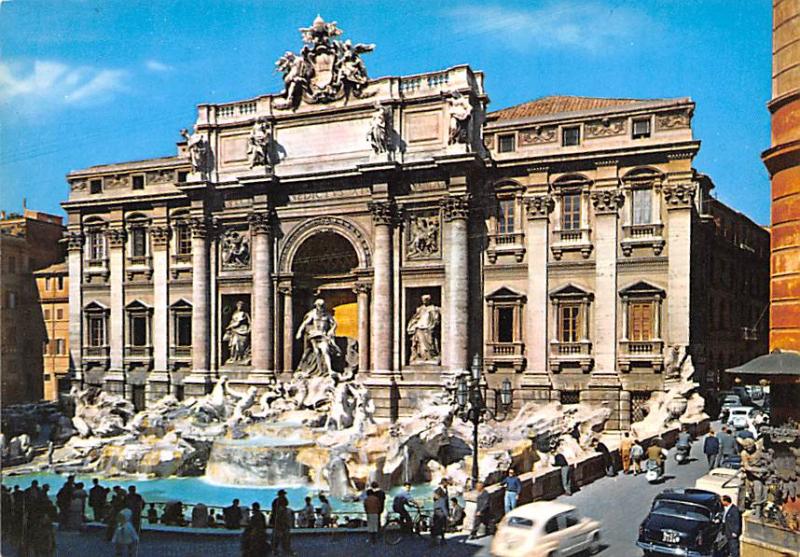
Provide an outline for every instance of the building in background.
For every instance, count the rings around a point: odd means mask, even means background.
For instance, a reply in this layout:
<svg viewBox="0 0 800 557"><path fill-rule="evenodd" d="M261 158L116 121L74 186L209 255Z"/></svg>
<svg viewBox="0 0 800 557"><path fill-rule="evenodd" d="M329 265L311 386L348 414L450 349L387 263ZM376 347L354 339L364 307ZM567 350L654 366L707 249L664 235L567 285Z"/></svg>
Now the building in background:
<svg viewBox="0 0 800 557"><path fill-rule="evenodd" d="M792 0L775 0L773 7L773 53L772 98L768 105L771 115L771 147L763 153L762 158L771 176L772 190L772 203L771 208L772 226L770 349L800 350L800 6Z"/></svg>
<svg viewBox="0 0 800 557"><path fill-rule="evenodd" d="M265 386L276 374L282 379L318 360L319 336L309 339L309 324L326 313L310 309L320 297L335 314L337 349L323 345L364 376L381 418L410 412L426 393L438 388L481 353L491 389L510 379L516 405L529 400L592 401L606 404L613 411L609 426L625 428L644 415L646 401L690 360L704 377L712 324L704 317L711 301L708 257L715 214L737 230L756 226L711 198L712 181L692 168L700 143L692 135L693 102L687 98L643 100L552 96L487 114L483 74L463 65L424 74L353 82L323 66L315 85L290 82L283 94L199 107L194 133L186 132L175 156L95 166L69 173L70 197L63 205L68 214L71 360L75 382L125 394L139 409L169 393L179 397L203 394L224 374L232 385ZM329 27L322 22L315 49L329 49ZM726 327L739 328L738 321L726 318ZM765 242L760 228L755 243Z"/></svg>
<svg viewBox="0 0 800 557"><path fill-rule="evenodd" d="M59 394L69 390L69 302L68 275L67 266L63 260L34 273L41 307L41 312L47 336L43 346L43 379L44 399L53 401L58 400Z"/></svg>
<svg viewBox="0 0 800 557"><path fill-rule="evenodd" d="M34 276L34 272L63 259L64 251L60 242L64 230L61 217L26 209L23 214L0 214L0 344L0 396L4 405L41 400L43 393L43 348L47 335Z"/></svg>

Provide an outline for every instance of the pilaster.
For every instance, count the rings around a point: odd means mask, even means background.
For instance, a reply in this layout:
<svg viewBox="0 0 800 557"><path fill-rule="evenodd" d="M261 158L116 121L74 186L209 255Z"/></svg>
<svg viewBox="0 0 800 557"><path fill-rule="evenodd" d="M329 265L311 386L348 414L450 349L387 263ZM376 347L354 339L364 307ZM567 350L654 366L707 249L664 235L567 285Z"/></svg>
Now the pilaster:
<svg viewBox="0 0 800 557"><path fill-rule="evenodd" d="M127 233L122 226L109 228L106 232L109 255L110 312L108 325L109 329L110 363L110 372L115 373L122 373L123 369L124 345L124 322L125 318L124 303L124 267L125 261L124 250Z"/></svg>
<svg viewBox="0 0 800 557"><path fill-rule="evenodd" d="M83 249L85 237L80 229L72 229L67 232L69 295L69 338L70 368L73 383L82 388L83 382L83 370L82 352L84 340L82 332L83 326L83 299L82 294L83 272Z"/></svg>
<svg viewBox="0 0 800 557"><path fill-rule="evenodd" d="M158 373L166 373L168 368L169 334L170 329L169 325L168 266L168 246L170 235L170 231L165 221L159 221L151 226L149 231L151 240L153 273L153 322L152 326L153 360L153 372Z"/></svg>
<svg viewBox="0 0 800 557"><path fill-rule="evenodd" d="M663 188L664 199L666 203L668 224L667 240L668 252L668 274L667 311L669 316L666 342L670 345L688 346L690 341L689 333L690 329L691 222L696 186L692 183L675 183Z"/></svg>

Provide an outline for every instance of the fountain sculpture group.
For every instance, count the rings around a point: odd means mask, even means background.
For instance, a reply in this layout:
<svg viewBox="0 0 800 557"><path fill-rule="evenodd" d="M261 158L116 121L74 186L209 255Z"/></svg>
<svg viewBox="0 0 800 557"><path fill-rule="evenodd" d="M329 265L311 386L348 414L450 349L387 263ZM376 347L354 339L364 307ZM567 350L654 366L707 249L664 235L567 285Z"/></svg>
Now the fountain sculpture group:
<svg viewBox="0 0 800 557"><path fill-rule="evenodd" d="M263 390L234 388L223 375L208 395L181 401L169 395L138 414L127 399L93 388L72 391L76 408L69 440L52 454L49 465L60 471L89 472L108 476L138 473L159 476L204 475L210 480L226 484L284 485L301 482L326 490L335 497L347 497L371 480L388 487L402 483L434 481L446 476L456 485L465 485L471 464L471 426L456 418L455 377L449 377L440 388L416 400L416 413L391 423L374 420L374 404L357 371L357 357L342 353L336 335L336 321L322 299L317 299L298 327L297 338L303 340L304 352L296 372L286 381L275 380ZM611 413L608 408L583 403L563 407L559 402L539 403L525 403L514 416L501 423L492 421L480 426L481 475L492 478L513 464L529 471L536 447L559 445L568 459L586 453ZM639 435L664 428L690 412L702 416L702 398L688 394L697 387L691 380L691 360L685 357L671 370L676 374L670 391L654 396L648 418L633 426ZM439 309L425 296L408 329L413 341L413 356L420 361L439 361L439 345L435 330L439 325ZM250 319L242 308L237 308L237 323L230 327L230 343ZM231 358L249 358L249 345L231 349Z"/></svg>

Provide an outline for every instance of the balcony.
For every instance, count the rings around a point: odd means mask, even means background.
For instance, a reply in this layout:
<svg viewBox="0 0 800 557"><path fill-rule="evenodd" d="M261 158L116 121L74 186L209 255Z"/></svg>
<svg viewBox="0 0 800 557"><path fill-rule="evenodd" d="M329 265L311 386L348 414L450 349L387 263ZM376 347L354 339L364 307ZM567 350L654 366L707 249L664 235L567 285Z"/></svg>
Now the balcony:
<svg viewBox="0 0 800 557"><path fill-rule="evenodd" d="M107 281L110 275L108 260L108 258L90 258L85 260L84 275L84 280L87 284L92 282L93 280L98 279L102 281Z"/></svg>
<svg viewBox="0 0 800 557"><path fill-rule="evenodd" d="M498 254L513 254L517 263L522 262L525 253L524 240L524 234L521 232L514 232L510 233L495 233L488 236L489 243L487 249L487 257L493 265L497 260Z"/></svg>
<svg viewBox="0 0 800 557"><path fill-rule="evenodd" d="M132 281L138 276L143 276L147 280L151 280L153 273L151 256L131 256L127 258L126 265L126 276L128 281Z"/></svg>
<svg viewBox="0 0 800 557"><path fill-rule="evenodd" d="M151 369L153 360L153 350L152 346L140 346L126 345L124 351L124 362L126 367L130 369L139 368Z"/></svg>
<svg viewBox="0 0 800 557"><path fill-rule="evenodd" d="M664 363L663 350L664 344L663 340L657 339L641 341L620 340L619 345L618 366L621 371L628 372L633 368L648 368L653 371L658 372L662 370Z"/></svg>
<svg viewBox="0 0 800 557"><path fill-rule="evenodd" d="M588 259L593 249L591 241L591 230L587 228L581 228L579 229L555 229L553 232L553 237L551 245L551 252L556 260L560 260L564 252L575 251L579 251L584 259Z"/></svg>
<svg viewBox="0 0 800 557"><path fill-rule="evenodd" d="M191 273L192 267L192 253L182 253L180 254L173 254L171 257L171 266L170 273L173 279L177 279L182 273Z"/></svg>
<svg viewBox="0 0 800 557"><path fill-rule="evenodd" d="M520 372L524 370L526 361L524 356L525 346L523 342L487 342L485 352L485 361L487 369L491 372L495 372L498 367L513 367L516 372Z"/></svg>
<svg viewBox="0 0 800 557"><path fill-rule="evenodd" d="M635 248L644 247L649 247L653 249L653 253L657 256L661 254L665 245L665 241L663 237L663 229L664 225L660 223L653 223L651 224L623 225L623 237L621 241L621 245L622 251L625 256L630 256Z"/></svg>
<svg viewBox="0 0 800 557"><path fill-rule="evenodd" d="M559 372L566 368L579 368L582 372L586 373L590 371L593 365L592 344L590 340L585 340L574 342L564 342L552 340L550 344L550 367L552 372Z"/></svg>
<svg viewBox="0 0 800 557"><path fill-rule="evenodd" d="M84 346L83 349L82 359L86 368L101 367L99 368L108 369L110 362L110 348L107 344L103 346Z"/></svg>

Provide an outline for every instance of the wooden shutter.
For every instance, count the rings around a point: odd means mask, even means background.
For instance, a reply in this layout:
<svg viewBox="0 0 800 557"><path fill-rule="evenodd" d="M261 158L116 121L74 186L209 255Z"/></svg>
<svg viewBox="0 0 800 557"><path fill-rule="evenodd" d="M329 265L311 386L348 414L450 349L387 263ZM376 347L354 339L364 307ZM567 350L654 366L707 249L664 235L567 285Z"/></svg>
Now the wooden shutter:
<svg viewBox="0 0 800 557"><path fill-rule="evenodd" d="M630 304L629 335L630 340L635 341L648 341L651 339L653 320L652 310L653 306L652 302L635 302Z"/></svg>

